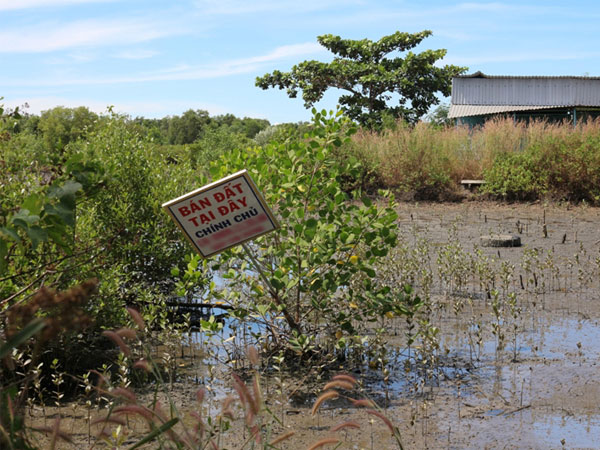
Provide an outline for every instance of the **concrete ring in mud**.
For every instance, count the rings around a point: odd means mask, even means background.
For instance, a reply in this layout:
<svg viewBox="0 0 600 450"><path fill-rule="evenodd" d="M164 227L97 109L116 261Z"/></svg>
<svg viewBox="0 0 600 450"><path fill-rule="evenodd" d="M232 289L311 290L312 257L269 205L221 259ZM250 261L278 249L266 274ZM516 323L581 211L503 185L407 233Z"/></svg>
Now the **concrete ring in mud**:
<svg viewBox="0 0 600 450"><path fill-rule="evenodd" d="M480 237L480 245L483 247L521 247L521 240L519 236L509 235L488 235Z"/></svg>

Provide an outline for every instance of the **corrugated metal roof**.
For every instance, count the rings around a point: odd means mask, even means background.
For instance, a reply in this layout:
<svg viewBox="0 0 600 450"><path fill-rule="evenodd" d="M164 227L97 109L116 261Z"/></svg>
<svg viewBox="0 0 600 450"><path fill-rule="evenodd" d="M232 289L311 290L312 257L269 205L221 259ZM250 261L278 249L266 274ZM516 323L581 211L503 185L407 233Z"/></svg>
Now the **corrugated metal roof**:
<svg viewBox="0 0 600 450"><path fill-rule="evenodd" d="M478 105L495 106L499 105L522 106L542 106L546 107L567 106L600 106L600 78L526 77L519 78L515 77L468 77L453 78L452 89L452 105Z"/></svg>
<svg viewBox="0 0 600 450"><path fill-rule="evenodd" d="M456 105L452 104L449 109L448 118L453 118L475 116L485 115L490 114L507 113L520 111L543 110L559 108L562 106L556 106L552 107L544 106L518 105Z"/></svg>
<svg viewBox="0 0 600 450"><path fill-rule="evenodd" d="M568 75L554 76L523 76L501 75L487 75L480 71L470 74L460 75L455 78L474 78L497 79L563 79L596 80L600 80L600 77L582 76L572 76Z"/></svg>

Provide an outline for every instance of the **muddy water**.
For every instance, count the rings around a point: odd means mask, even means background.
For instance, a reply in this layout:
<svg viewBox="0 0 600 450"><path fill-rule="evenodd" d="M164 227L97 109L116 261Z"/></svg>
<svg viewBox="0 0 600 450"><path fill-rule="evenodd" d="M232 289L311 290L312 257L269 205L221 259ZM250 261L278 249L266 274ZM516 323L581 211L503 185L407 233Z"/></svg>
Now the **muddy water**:
<svg viewBox="0 0 600 450"><path fill-rule="evenodd" d="M522 310L517 319L505 318L505 343L499 352L497 338L489 332L494 317L489 310L489 301L474 299L474 312L449 313L439 319L444 333L442 345L448 347L451 362L464 369L461 375L440 383L436 390L427 415L429 436L414 436L413 445L438 448L600 448L600 314L600 297L597 260L600 246L599 210L583 208L544 208L540 206L503 206L480 204L449 206L402 206L403 226L422 229L429 240L443 244L448 225L456 224L457 236L464 249L472 252L481 235L495 233L520 235L524 247L505 249L481 249L483 253L514 264L516 269L509 288L519 296ZM537 249L542 260L551 252L559 272L553 281L546 267L545 288L522 285L518 274L525 275L521 265L525 252ZM468 343L469 328L463 323L476 317L483 331L481 346L473 350ZM513 341L512 325L517 323L516 341ZM544 219L548 235L544 237ZM542 277L538 272L538 284Z"/></svg>
<svg viewBox="0 0 600 450"><path fill-rule="evenodd" d="M400 235L408 249L425 239L429 249L429 265L433 271L431 323L440 329L434 370L426 376L413 366L402 335L406 331L403 319L388 321L389 383L383 383L381 371L369 369L367 365L350 368L365 388L354 397L367 395L383 407L383 412L401 431L404 448L460 449L507 448L549 449L554 448L600 448L600 262L600 209L531 205L502 205L483 203L465 203L456 205L402 204L399 208ZM398 448L383 422L341 399L325 404L316 416L309 412L318 390L327 380L285 377L281 384L265 373L262 384L268 406L281 423L269 424L273 436L291 429L296 434L277 448L302 449L331 434L329 427L347 421L356 421L361 427L336 434L341 440L343 449L379 449ZM473 255L478 249L497 269L504 262L516 268L504 287L517 295L518 314L511 315L505 303L501 318L493 314L490 297L471 274L463 285L441 282L438 255L451 242L458 243L464 255ZM212 387L203 406L216 414L224 397L230 392L226 368L215 359L183 358L185 376L174 383L169 395L183 413L199 409L193 400L195 391L203 384ZM495 249L478 247L479 237L493 233L520 235L523 247ZM238 419L220 443L225 448L240 448L248 440ZM64 422L74 430L88 430L82 409ZM550 263L534 262L535 269L525 270L522 263L536 249L539 261L550 259ZM219 359L240 361L244 356L220 352ZM503 340L493 333L494 322L502 329ZM79 432L82 449L87 441L87 433ZM418 294L423 287L418 279L414 286ZM501 282L497 278L495 288L502 290ZM132 434L125 442L136 442ZM60 414L69 414L66 407Z"/></svg>
<svg viewBox="0 0 600 450"><path fill-rule="evenodd" d="M381 373L364 367L355 368L354 375L363 380L366 394L385 407L384 413L400 427L404 448L533 448L600 448L600 326L600 263L600 210L590 208L544 207L540 205L506 205L468 203L459 205L400 205L400 236L408 248L414 248L419 239L425 239L429 247L429 264L434 274L431 299L436 305L430 319L441 330L435 372L428 378L406 371L407 352L397 335L403 332L403 323L387 323L394 332L388 338L391 375L389 383L382 383ZM306 414L315 396L306 395L304 404L286 403L280 405L285 428L296 430L296 436L281 448L305 448L319 438L328 436L328 427L352 419L362 425L361 429L347 432L342 448L371 449L398 448L384 425L347 404L332 402L317 418ZM519 312L512 317L505 306L500 320L493 315L488 295L471 279L459 288L441 282L437 254L450 242L458 243L464 254L471 255L478 249L497 268L504 262L515 266L506 288L517 295ZM494 233L519 235L524 246L516 248L482 248L478 246L480 236ZM529 271L524 269L524 258L537 250L537 266ZM501 344L492 331L493 321L500 322L504 338ZM422 287L417 280L415 287L418 294ZM501 281L497 279L495 287L500 290Z"/></svg>

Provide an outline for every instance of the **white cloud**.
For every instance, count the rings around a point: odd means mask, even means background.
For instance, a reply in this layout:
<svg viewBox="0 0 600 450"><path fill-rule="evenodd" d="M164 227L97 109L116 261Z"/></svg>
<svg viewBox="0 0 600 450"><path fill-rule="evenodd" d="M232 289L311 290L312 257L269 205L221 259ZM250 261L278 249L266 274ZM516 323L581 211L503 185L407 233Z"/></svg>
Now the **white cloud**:
<svg viewBox="0 0 600 450"><path fill-rule="evenodd" d="M338 14L332 14L314 18L313 23L317 23L323 26L336 27L358 26L360 30L367 25L377 24L382 29L389 29L393 27L408 31L416 31L420 29L434 29L434 35L439 35L440 30L453 26L457 26L473 35L476 30L488 30L490 22L497 28L511 28L514 22L518 20L528 20L531 26L537 25L540 16L554 16L562 18L571 13L572 8L548 5L532 5L525 3L495 2L462 2L458 3L448 2L444 4L434 5L418 2L398 2L385 6L373 1L373 4L362 8L341 8Z"/></svg>
<svg viewBox="0 0 600 450"><path fill-rule="evenodd" d="M266 54L247 58L238 59L227 61L219 61L209 65L195 66L183 65L166 69L159 72L126 78L117 79L107 82L131 82L154 81L189 80L214 78L254 72L266 64L272 62L285 60L291 58L323 52L324 50L319 44L313 43L302 43L277 47L272 51Z"/></svg>
<svg viewBox="0 0 600 450"><path fill-rule="evenodd" d="M93 61L97 59L97 57L94 53L88 52L73 52L68 55L71 61L82 63Z"/></svg>
<svg viewBox="0 0 600 450"><path fill-rule="evenodd" d="M0 0L0 11L25 9L45 7L52 7L67 6L77 4L112 2L116 0Z"/></svg>
<svg viewBox="0 0 600 450"><path fill-rule="evenodd" d="M40 60L45 64L64 67L69 67L73 64L86 63L94 61L98 59L98 55L94 52L90 51L75 51L75 52L56 54L53 53L46 56Z"/></svg>
<svg viewBox="0 0 600 450"><path fill-rule="evenodd" d="M497 2L487 3L478 3L468 2L458 4L454 7L449 8L451 9L463 11L491 12L502 12L513 8L511 6L506 4Z"/></svg>
<svg viewBox="0 0 600 450"><path fill-rule="evenodd" d="M159 71L135 75L98 78L69 77L63 76L54 79L46 77L34 80L5 80L0 79L0 84L7 86L26 86L33 87L52 86L101 85L155 81L197 80L222 77L254 72L264 67L268 63L281 61L300 56L313 55L325 51L321 46L315 43L303 43L278 47L266 54L252 57L225 61L218 61L211 64L197 66L183 65L167 68Z"/></svg>
<svg viewBox="0 0 600 450"><path fill-rule="evenodd" d="M515 18L520 16L529 15L535 16L539 21L539 17L543 15L569 14L573 12L573 8L568 6L547 4L539 5L527 4L526 2L518 3L488 2L465 2L448 7L447 10L451 12L471 13L509 14Z"/></svg>
<svg viewBox="0 0 600 450"><path fill-rule="evenodd" d="M159 54L159 52L151 50L127 50L119 52L114 55L115 58L133 60L138 60L151 58Z"/></svg>
<svg viewBox="0 0 600 450"><path fill-rule="evenodd" d="M0 30L0 53L40 53L79 47L102 46L127 43L127 44L144 42L168 35L185 33L185 29L181 25L169 24L153 19L127 19L99 20L91 19L73 22L65 24L55 23L37 24L33 26Z"/></svg>
<svg viewBox="0 0 600 450"><path fill-rule="evenodd" d="M234 61L229 64L233 65L241 65L276 61L293 57L324 52L324 48L318 43L310 43L295 44L277 47L276 49L264 55Z"/></svg>
<svg viewBox="0 0 600 450"><path fill-rule="evenodd" d="M222 15L240 15L264 13L266 14L275 12L300 13L317 11L331 8L348 7L354 4L361 4L360 0L306 0L302 1L292 0L256 0L252 1L244 0L197 0L193 3L203 14Z"/></svg>
<svg viewBox="0 0 600 450"><path fill-rule="evenodd" d="M453 30L447 30L441 29L443 30L437 30L432 34L436 37L451 39L455 41L468 41L481 40L482 38L481 36L470 32L458 30L459 31Z"/></svg>

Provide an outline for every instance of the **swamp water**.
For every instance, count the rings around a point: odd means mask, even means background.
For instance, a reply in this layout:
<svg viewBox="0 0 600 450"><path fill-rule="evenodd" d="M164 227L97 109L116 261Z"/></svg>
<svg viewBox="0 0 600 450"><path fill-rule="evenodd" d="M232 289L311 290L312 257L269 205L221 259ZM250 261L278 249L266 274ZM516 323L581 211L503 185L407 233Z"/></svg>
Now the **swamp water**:
<svg viewBox="0 0 600 450"><path fill-rule="evenodd" d="M439 329L433 348L418 338L409 350L406 345L407 327L403 317L384 321L388 333L383 336L389 380L383 383L382 367L370 367L367 360L344 369L361 381L361 390L350 395L355 398L369 397L383 407L384 414L400 428L404 449L523 448L531 449L600 448L600 219L598 208L545 208L540 205L501 205L482 203L468 203L456 205L399 205L401 247L393 266L399 282L411 280L417 294L428 292L428 322ZM361 426L338 435L344 449L391 449L397 447L384 424L341 398L324 404L317 415L310 415L310 408L327 380L263 370L261 382L267 404L282 423L273 423L273 436L292 429L296 434L277 448L304 450L319 439L330 435L330 426L353 420ZM185 349L182 364L181 376L173 383L169 394L183 412L195 409L194 392L202 385L212 388L203 406L216 414L223 399L232 391L228 367L244 366L242 350L235 353L227 346L243 348L247 337L261 329L231 330L232 323L226 322L223 330L210 338L201 333L192 333L189 341L195 349ZM495 233L520 235L523 247L495 249L477 247L480 236ZM247 439L240 419L233 423L222 444L231 449L239 448ZM431 355L431 365L418 363ZM543 236L544 222L549 236Z"/></svg>

